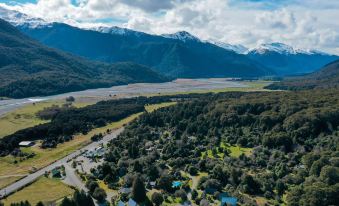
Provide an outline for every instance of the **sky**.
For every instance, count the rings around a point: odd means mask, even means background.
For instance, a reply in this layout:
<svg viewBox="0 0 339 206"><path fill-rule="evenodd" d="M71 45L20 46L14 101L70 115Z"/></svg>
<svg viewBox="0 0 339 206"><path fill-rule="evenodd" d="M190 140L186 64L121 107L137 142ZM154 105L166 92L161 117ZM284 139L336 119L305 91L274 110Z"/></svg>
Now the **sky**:
<svg viewBox="0 0 339 206"><path fill-rule="evenodd" d="M234 44L241 44L251 48L263 43L280 42L304 49L315 49L339 55L339 0L16 0L0 0L0 5L10 9L14 9L32 16L42 18L48 21L64 22L76 26L82 27L105 26L118 26L154 34L172 33L184 30L204 40L211 40Z"/></svg>

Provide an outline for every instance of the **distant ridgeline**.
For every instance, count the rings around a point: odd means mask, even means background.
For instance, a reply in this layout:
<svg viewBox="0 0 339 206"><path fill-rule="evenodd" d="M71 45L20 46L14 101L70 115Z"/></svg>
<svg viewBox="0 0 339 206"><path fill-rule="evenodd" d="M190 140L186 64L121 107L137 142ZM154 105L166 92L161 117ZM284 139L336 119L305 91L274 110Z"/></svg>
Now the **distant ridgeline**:
<svg viewBox="0 0 339 206"><path fill-rule="evenodd" d="M330 88L339 88L339 60L336 61L329 64L328 64L318 71L310 74L308 75L298 77L290 78L286 78L285 80L267 86L266 88L269 89L295 90L315 89L319 89L321 88L325 89Z"/></svg>
<svg viewBox="0 0 339 206"><path fill-rule="evenodd" d="M147 67L132 63L125 63L107 64L89 61L42 45L26 36L10 24L0 19L0 97L5 97L18 98L49 95L92 88L105 87L130 83L145 82L161 82L168 81L168 78L163 77Z"/></svg>
<svg viewBox="0 0 339 206"><path fill-rule="evenodd" d="M237 197L241 204L256 205L256 197L261 196L271 205L282 205L284 200L290 205L334 205L338 204L339 178L339 138L339 99L338 90L316 90L312 91L288 92L246 93L231 96L227 93L215 95L206 95L192 101L182 102L176 105L144 114L127 126L123 133L111 142L109 151L105 157L105 163L92 172L95 176L114 188L122 178L127 180L136 175L150 181L156 181L158 189L169 195L178 194L185 196L191 185L187 174L201 178L197 186L192 192L193 201L199 205L205 196L199 196L197 190L214 195L210 198L218 198L218 194L226 192L231 196ZM179 180L184 183L182 189L173 187L172 183ZM240 148L240 152L235 153L234 148ZM199 174L209 173L205 178Z"/></svg>

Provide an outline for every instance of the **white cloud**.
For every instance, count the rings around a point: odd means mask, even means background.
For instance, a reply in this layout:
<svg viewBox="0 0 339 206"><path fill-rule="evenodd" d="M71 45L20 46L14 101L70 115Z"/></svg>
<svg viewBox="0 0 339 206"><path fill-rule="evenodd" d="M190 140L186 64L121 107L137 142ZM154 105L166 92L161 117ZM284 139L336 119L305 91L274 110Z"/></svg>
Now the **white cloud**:
<svg viewBox="0 0 339 206"><path fill-rule="evenodd" d="M251 47L263 42L277 41L303 48L313 48L339 54L339 0L309 0L265 1L237 0L120 0L76 0L77 4L72 4L71 0L40 0L35 4L29 3L16 5L11 7L27 14L53 21L60 21L88 27L99 23L104 19L111 19L111 23L103 20L101 24L112 24L129 28L157 34L175 32L179 30L186 30L203 39L214 39L231 43L242 44Z"/></svg>

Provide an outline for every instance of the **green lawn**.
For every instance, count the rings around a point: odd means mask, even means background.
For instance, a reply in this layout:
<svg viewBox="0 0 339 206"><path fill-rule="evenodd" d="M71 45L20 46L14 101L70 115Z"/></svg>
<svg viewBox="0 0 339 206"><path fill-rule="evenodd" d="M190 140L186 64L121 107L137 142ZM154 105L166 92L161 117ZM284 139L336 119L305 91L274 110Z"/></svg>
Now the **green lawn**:
<svg viewBox="0 0 339 206"><path fill-rule="evenodd" d="M216 147L216 149L221 148L230 150L230 154L228 154L232 157L238 158L239 156L243 154L247 156L251 155L252 151L252 148L249 148L241 147L237 145L233 145L221 143L220 147ZM218 151L216 154L216 156L214 156L212 150L207 150L206 152L202 152L202 157L204 157L207 153L207 157L210 158L218 158L222 159L224 157L224 153L222 153Z"/></svg>
<svg viewBox="0 0 339 206"><path fill-rule="evenodd" d="M40 124L48 122L49 121L42 120L36 116L36 113L44 108L49 107L53 105L61 105L65 103L66 102L62 100L59 100L55 101L46 101L29 104L21 108L15 110L1 117L0 118L0 138L5 137L3 136L9 135L19 130L34 126ZM77 107L83 107L88 105L92 103L83 102L79 103L75 102L73 105Z"/></svg>
<svg viewBox="0 0 339 206"><path fill-rule="evenodd" d="M11 203L15 203L26 200L30 202L32 204L30 205L35 205L40 201L44 202L47 205L63 198L63 197L72 195L74 192L74 190L57 179L52 179L44 177L41 177L30 185L15 193L6 198L3 202L4 202L5 206L9 206Z"/></svg>

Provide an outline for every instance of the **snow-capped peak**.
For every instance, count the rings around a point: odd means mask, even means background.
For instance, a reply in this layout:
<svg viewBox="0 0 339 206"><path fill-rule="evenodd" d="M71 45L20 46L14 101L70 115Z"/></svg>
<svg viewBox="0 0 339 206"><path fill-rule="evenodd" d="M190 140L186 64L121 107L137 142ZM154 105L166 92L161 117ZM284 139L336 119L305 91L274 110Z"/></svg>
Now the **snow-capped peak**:
<svg viewBox="0 0 339 206"><path fill-rule="evenodd" d="M248 50L247 54L248 53L251 53L249 52L263 54L269 51L278 52L276 53L285 54L305 54L309 55L314 54L328 55L325 53L320 51L307 49L293 48L294 47L281 43L276 42L272 43L268 43L262 44L255 48Z"/></svg>
<svg viewBox="0 0 339 206"><path fill-rule="evenodd" d="M281 43L276 42L272 43L267 43L259 45L258 47L250 50L251 51L253 51L262 54L268 51L271 51L276 52L282 54L295 54L296 52L296 50L292 47L288 45Z"/></svg>
<svg viewBox="0 0 339 206"><path fill-rule="evenodd" d="M160 35L166 38L175 39L185 42L188 41L196 41L200 42L201 41L200 39L185 31L181 31L171 34L164 34Z"/></svg>
<svg viewBox="0 0 339 206"><path fill-rule="evenodd" d="M43 26L47 26L52 23L50 23L45 21L45 20L38 18L31 17L27 15L14 10L10 10L0 6L0 18L1 18L15 26L26 26L31 28L35 28Z"/></svg>
<svg viewBox="0 0 339 206"><path fill-rule="evenodd" d="M120 35L134 35L139 36L145 33L141 32L140 32L125 28L123 28L115 26L109 27L101 26L99 27L94 28L91 30L97 31L102 33L106 33Z"/></svg>
<svg viewBox="0 0 339 206"><path fill-rule="evenodd" d="M235 44L235 45L219 41L211 40L206 41L208 42L215 45L225 49L228 50L233 51L239 54L243 54L249 49L244 46L239 44Z"/></svg>

